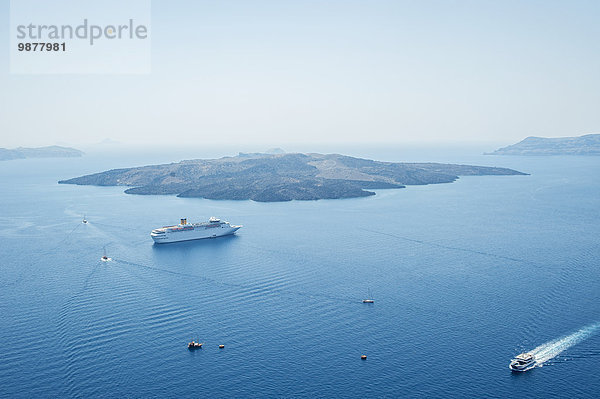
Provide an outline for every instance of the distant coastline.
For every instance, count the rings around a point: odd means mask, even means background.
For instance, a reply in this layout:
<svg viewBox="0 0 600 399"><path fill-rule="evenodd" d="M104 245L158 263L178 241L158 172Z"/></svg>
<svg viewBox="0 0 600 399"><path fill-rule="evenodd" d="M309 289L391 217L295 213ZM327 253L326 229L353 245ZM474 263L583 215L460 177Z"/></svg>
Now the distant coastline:
<svg viewBox="0 0 600 399"><path fill-rule="evenodd" d="M45 147L40 147L30 148L20 147L12 149L0 148L0 161L5 161L9 160L33 158L54 158L75 157L79 157L83 156L83 152L74 148L58 146L47 146Z"/></svg>
<svg viewBox="0 0 600 399"><path fill-rule="evenodd" d="M487 153L484 155L600 155L600 134L590 134L576 137L547 138L541 137L528 137L520 142L509 146L498 149L491 153Z"/></svg>
<svg viewBox="0 0 600 399"><path fill-rule="evenodd" d="M127 186L125 193L143 195L176 195L180 197L192 197L228 200L251 200L262 202L351 198L375 195L370 189L402 188L406 185L421 185L453 182L462 176L505 175L527 175L525 173L506 168L432 163L401 163L383 162L346 156L337 154L267 153L240 154L238 156L215 159L202 159L182 161L177 163L120 169L116 169L60 181L59 184L93 185L100 186Z"/></svg>

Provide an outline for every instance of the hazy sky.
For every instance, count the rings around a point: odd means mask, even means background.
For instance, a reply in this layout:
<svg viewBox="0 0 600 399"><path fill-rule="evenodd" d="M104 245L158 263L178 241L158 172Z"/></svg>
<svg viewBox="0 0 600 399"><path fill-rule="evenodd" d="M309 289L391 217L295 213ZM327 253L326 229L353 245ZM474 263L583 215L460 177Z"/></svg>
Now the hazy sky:
<svg viewBox="0 0 600 399"><path fill-rule="evenodd" d="M578 135L600 131L600 1L429 1L339 0L209 1L157 0L152 2L152 73L148 75L10 75L8 64L8 1L1 1L0 46L0 147L56 144L84 145L108 138L126 143L194 145L228 143L263 143L267 146L314 142L377 143L489 141L511 143L530 135L549 136Z"/></svg>

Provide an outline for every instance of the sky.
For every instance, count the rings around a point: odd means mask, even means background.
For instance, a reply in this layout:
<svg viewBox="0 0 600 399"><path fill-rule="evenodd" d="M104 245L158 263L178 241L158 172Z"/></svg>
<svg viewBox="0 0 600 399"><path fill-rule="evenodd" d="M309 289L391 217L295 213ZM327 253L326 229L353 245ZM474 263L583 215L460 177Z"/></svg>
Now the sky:
<svg viewBox="0 0 600 399"><path fill-rule="evenodd" d="M142 74L10 74L9 61L9 1L1 0L0 11L0 103L0 147L51 145L89 145L107 139L140 146L211 146L236 143L286 147L292 143L387 144L420 143L433 144L494 142L508 145L529 136L561 137L600 132L600 1L521 1L283 0L223 0L219 1L153 0L151 12L151 73Z"/></svg>

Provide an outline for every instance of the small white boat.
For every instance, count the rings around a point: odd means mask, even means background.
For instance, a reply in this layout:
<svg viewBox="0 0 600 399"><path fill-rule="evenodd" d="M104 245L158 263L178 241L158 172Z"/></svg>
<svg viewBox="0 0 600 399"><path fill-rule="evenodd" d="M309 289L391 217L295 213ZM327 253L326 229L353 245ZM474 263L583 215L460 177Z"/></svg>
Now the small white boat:
<svg viewBox="0 0 600 399"><path fill-rule="evenodd" d="M102 258L101 256L101 261L106 262L110 261L113 259L109 257L106 254L106 250L104 247L104 252Z"/></svg>
<svg viewBox="0 0 600 399"><path fill-rule="evenodd" d="M535 367L536 365L536 361L534 355L530 353L521 353L511 360L509 367L512 371L516 371L523 372Z"/></svg>
<svg viewBox="0 0 600 399"><path fill-rule="evenodd" d="M362 303L374 303L374 300L370 288L368 292L368 296L367 298L362 300Z"/></svg>
<svg viewBox="0 0 600 399"><path fill-rule="evenodd" d="M85 216L85 214L82 220L82 223L85 224L89 223L88 222Z"/></svg>

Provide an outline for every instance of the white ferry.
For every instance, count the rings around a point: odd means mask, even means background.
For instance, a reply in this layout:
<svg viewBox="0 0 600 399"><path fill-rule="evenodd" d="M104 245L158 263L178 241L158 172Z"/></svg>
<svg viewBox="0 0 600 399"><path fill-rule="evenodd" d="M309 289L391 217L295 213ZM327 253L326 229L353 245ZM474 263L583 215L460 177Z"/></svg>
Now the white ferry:
<svg viewBox="0 0 600 399"><path fill-rule="evenodd" d="M186 219L181 219L180 225L168 226L152 230L151 236L155 243L168 243L209 238L214 238L234 234L242 225L231 225L229 222L223 221L215 217L211 217L208 222L194 223L188 224Z"/></svg>
<svg viewBox="0 0 600 399"><path fill-rule="evenodd" d="M536 361L534 356L530 353L521 353L511 360L509 367L512 371L519 371L523 372L528 370L536 366Z"/></svg>

